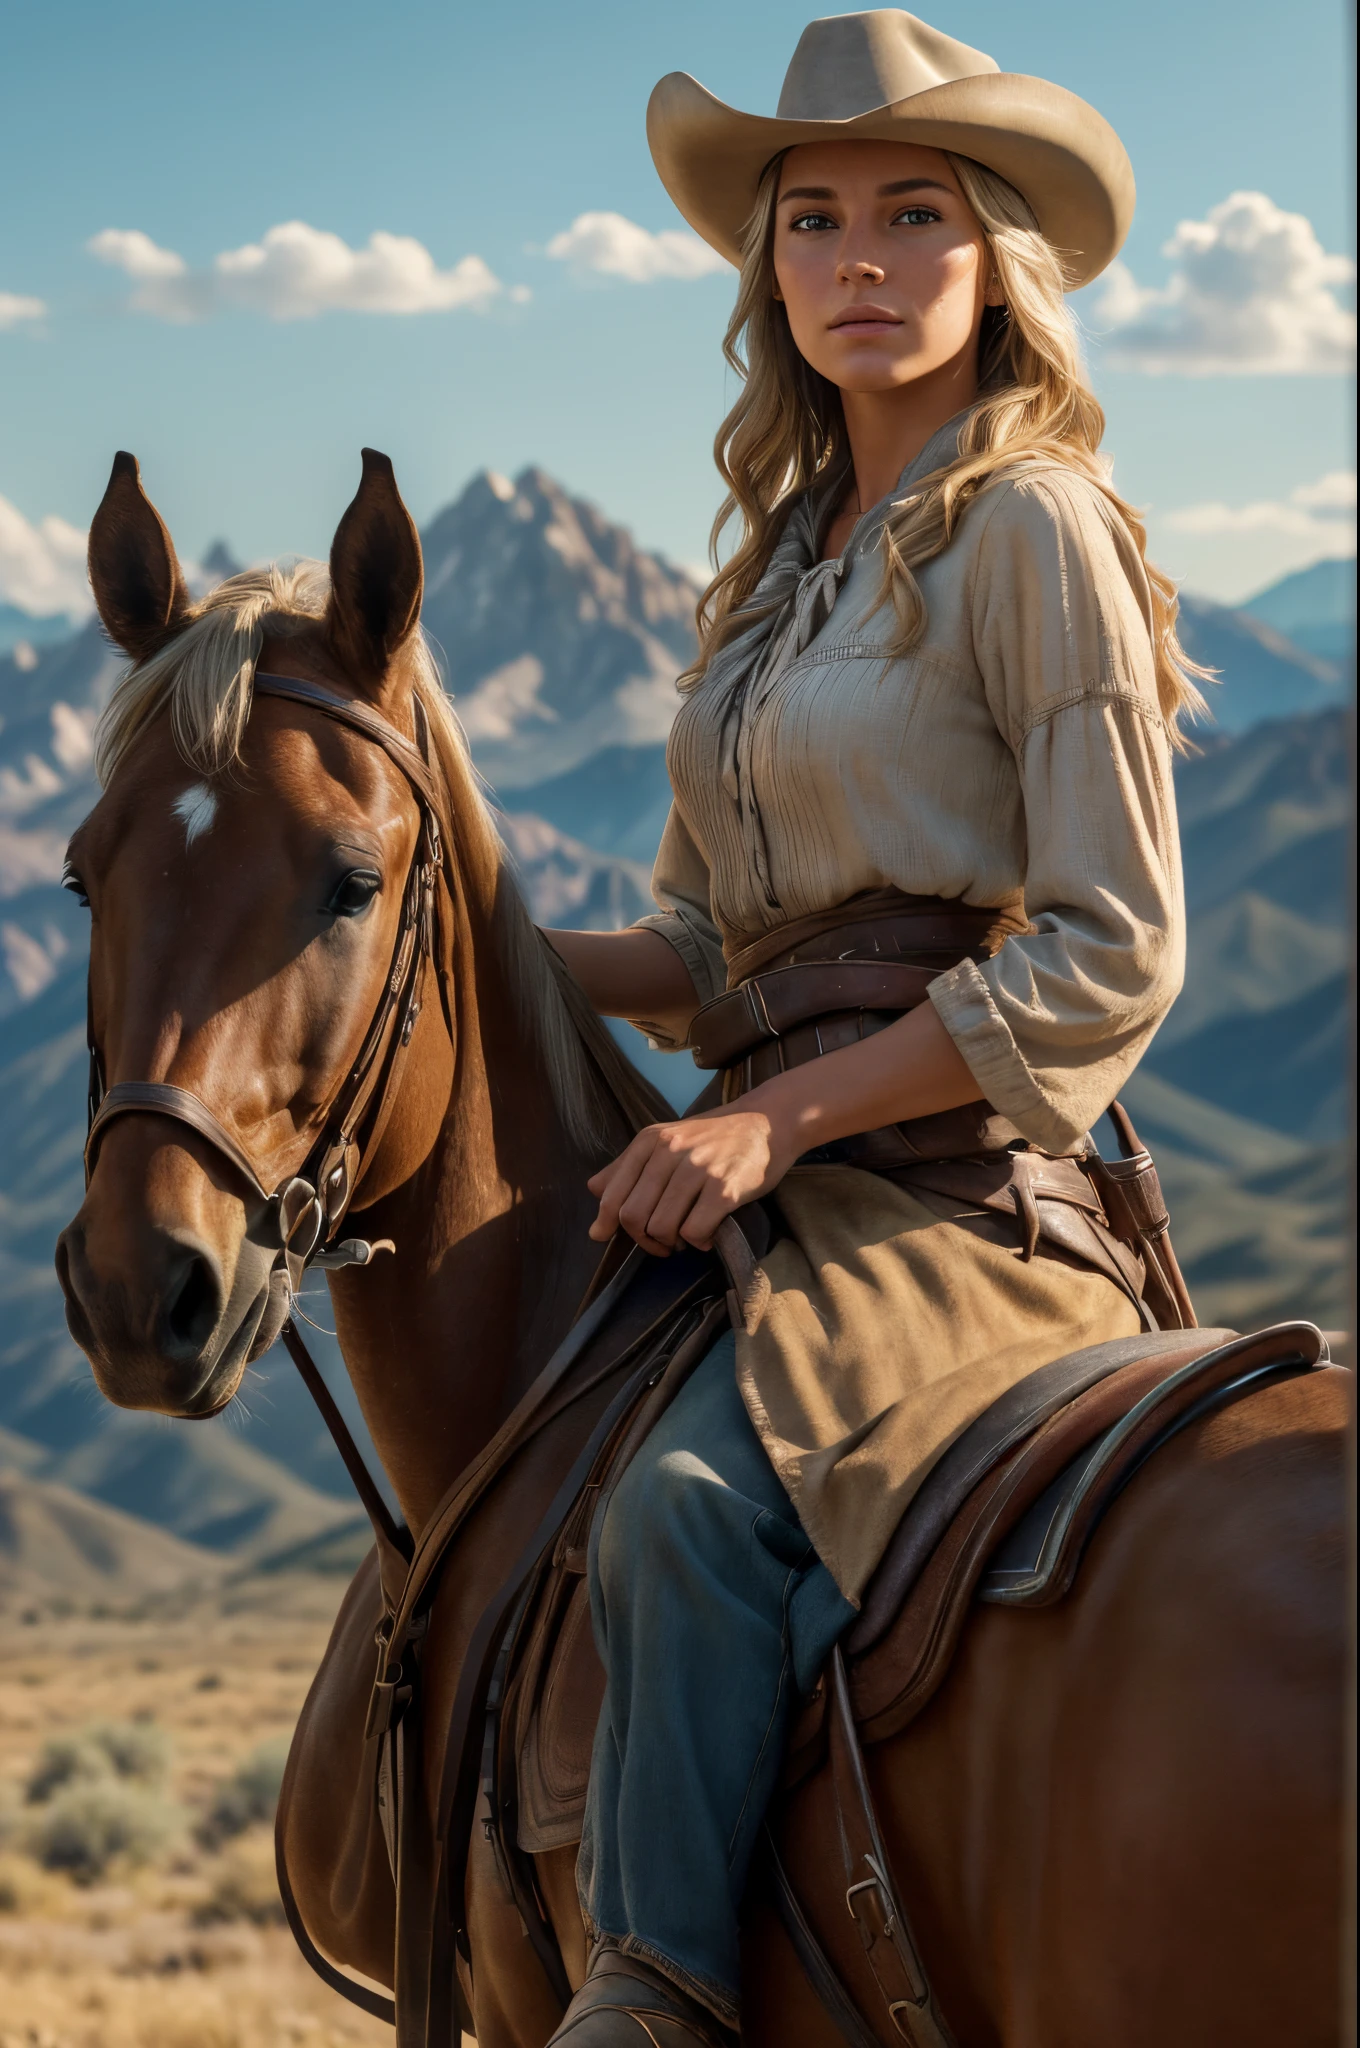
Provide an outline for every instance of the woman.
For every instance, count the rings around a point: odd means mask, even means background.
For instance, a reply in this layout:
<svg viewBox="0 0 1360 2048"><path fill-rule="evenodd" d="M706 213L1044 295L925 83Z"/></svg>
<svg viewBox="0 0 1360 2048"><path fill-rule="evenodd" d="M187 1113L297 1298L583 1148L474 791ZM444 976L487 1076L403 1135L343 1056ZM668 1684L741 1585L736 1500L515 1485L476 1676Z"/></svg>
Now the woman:
<svg viewBox="0 0 1360 2048"><path fill-rule="evenodd" d="M764 1261L773 1292L759 1325L724 1339L692 1375L597 1517L589 1556L594 1623L608 1675L577 1880L593 1945L590 1974L554 2039L581 2048L722 2041L739 2025L738 1908L792 1712L848 1622L906 1504L941 1451L1002 1391L1051 1357L1140 1328L1141 1270L1102 1228L1076 1157L1179 990L1184 942L1171 772L1177 718L1199 702L1174 633L1175 601L1097 452L1104 418L1084 383L1064 293L1114 257L1132 212L1132 176L1118 139L1095 112L1056 86L999 73L991 60L893 9L814 22L800 40L774 121L739 115L678 74L654 93L648 130L661 177L687 219L742 270L726 352L745 384L716 446L740 540L700 604L701 645L667 751L675 801L654 874L659 912L625 933L549 935L599 1011L632 1018L668 1049L698 1041L726 1071L722 1106L646 1130L593 1181L601 1241L621 1228L653 1254L710 1242L724 1216L773 1194L782 1234Z"/></svg>

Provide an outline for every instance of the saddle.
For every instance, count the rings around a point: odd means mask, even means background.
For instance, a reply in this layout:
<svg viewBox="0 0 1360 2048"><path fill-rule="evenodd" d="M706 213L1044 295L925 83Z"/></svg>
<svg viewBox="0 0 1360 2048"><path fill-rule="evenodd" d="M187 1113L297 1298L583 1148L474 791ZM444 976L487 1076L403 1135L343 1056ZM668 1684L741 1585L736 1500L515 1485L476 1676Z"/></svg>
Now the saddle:
<svg viewBox="0 0 1360 2048"><path fill-rule="evenodd" d="M795 1725L783 1777L786 1792L819 1768L834 1772L846 1859L847 1895L890 2008L903 1997L921 2009L901 2035L925 2048L948 2041L892 1889L861 1751L906 1729L944 1682L975 1601L1036 1609L1061 1600L1074 1583L1084 1550L1105 1511L1147 1458L1196 1417L1272 1381L1328 1362L1325 1342L1315 1326L1295 1322L1242 1338L1224 1328L1148 1333L1099 1344L1044 1366L1006 1393L963 1434L933 1469L905 1516L867 1591L860 1613ZM532 1856L579 1841L604 1677L591 1634L584 1551L591 1522L659 1412L697 1359L677 1362L601 1455L555 1543L532 1578L506 1651L505 1678L488 1759L484 1821L529 1932L535 1903ZM835 2015L842 2004L828 1988L829 1965L777 1858L778 1813L769 1845L777 1905L809 1975Z"/></svg>

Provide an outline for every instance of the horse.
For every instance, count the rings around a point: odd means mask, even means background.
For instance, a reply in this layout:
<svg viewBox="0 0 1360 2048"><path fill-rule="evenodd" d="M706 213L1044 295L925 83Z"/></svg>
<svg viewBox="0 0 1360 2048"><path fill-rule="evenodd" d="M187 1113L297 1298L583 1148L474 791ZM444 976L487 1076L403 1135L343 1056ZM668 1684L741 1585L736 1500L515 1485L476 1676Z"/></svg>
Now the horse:
<svg viewBox="0 0 1360 2048"><path fill-rule="evenodd" d="M355 1075L378 1076L327 1170L364 1235L327 1276L345 1364L417 1552L458 1474L473 1491L593 1279L586 1178L665 1106L626 1062L530 924L419 627L422 555L388 460L365 450L362 481L321 564L246 571L195 604L132 458L120 455L90 534L90 576L103 625L132 661L99 734L103 796L71 840L68 877L91 906L92 1137L85 1199L56 1249L70 1329L110 1401L190 1420L221 1413L279 1333L327 1191L305 1173ZM975 1605L950 1673L912 1725L866 1752L885 1840L940 2005L959 2048L1323 2047L1338 2038L1341 1966L1346 1375L1334 1371L1287 1378L1188 1423L1108 1509L1067 1598L1038 1613ZM283 1845L297 1914L327 1964L391 1987L402 1924L371 1781L363 1718L383 1601L381 1552L370 1555L347 1592L293 1741ZM439 1582L422 1648L421 1785L438 1786L446 1728L483 1609L522 1542L533 1487L563 1470L565 1419L543 1429L521 1480L488 1493ZM461 2008L483 2048L541 2048L562 2013L489 1838L474 1827L465 1871L469 1965L422 2037L447 2048ZM831 2048L845 2037L802 1969L759 1872L744 1920L744 2037L758 2048ZM856 1930L826 1871L835 1815L822 1771L787 1790L778 1824L788 1870L806 1898L829 1892L827 1945L852 1975ZM537 1882L571 1986L585 1974L585 1942L568 1845L537 1856ZM418 985L409 936L423 918L431 959ZM886 2023L863 2028L865 2042L902 2038Z"/></svg>

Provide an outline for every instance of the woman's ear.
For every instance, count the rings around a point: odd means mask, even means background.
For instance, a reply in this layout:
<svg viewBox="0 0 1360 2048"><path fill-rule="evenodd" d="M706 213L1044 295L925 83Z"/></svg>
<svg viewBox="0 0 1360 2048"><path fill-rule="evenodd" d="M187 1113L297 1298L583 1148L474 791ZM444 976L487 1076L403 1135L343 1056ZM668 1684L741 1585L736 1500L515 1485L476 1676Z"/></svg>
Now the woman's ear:
<svg viewBox="0 0 1360 2048"><path fill-rule="evenodd" d="M191 602L168 530L141 487L137 458L124 450L116 453L109 482L91 526L88 545L88 569L98 613L112 640L138 662L149 657L179 631L191 614Z"/></svg>
<svg viewBox="0 0 1360 2048"><path fill-rule="evenodd" d="M417 625L423 589L423 565L418 533L398 491L390 458L376 451L363 449L360 487L336 530L330 556L331 592L326 621L327 637L346 676L372 694L377 694L392 662Z"/></svg>

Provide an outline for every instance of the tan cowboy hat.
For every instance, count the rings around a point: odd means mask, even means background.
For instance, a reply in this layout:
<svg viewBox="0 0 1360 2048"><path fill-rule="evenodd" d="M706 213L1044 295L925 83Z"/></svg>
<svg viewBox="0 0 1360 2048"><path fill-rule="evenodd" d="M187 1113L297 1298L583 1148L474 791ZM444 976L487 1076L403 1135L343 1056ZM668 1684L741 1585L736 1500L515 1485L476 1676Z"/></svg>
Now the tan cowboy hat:
<svg viewBox="0 0 1360 2048"><path fill-rule="evenodd" d="M796 144L847 138L911 142L968 156L1005 177L1029 202L1043 234L1061 256L1070 290L1088 283L1116 256L1131 223L1136 192L1130 161L1116 133L1098 112L1071 92L1039 78L1001 72L993 59L900 10L891 8L818 19L805 28L789 65L775 118L746 114L723 104L687 73L670 73L656 85L648 105L647 128L652 155L666 189L689 224L730 262L740 264L742 231L754 207L761 173L775 155Z"/></svg>

